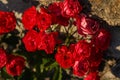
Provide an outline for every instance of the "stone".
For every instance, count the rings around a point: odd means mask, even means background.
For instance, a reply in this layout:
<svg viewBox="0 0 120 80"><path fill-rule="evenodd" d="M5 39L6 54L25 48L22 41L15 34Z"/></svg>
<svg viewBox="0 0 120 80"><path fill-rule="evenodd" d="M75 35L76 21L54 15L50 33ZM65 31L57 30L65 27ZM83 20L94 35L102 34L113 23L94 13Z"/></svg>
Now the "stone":
<svg viewBox="0 0 120 80"><path fill-rule="evenodd" d="M91 5L91 12L93 15L97 15L98 16L107 22L109 25L116 26L120 25L120 0L89 0L89 1Z"/></svg>

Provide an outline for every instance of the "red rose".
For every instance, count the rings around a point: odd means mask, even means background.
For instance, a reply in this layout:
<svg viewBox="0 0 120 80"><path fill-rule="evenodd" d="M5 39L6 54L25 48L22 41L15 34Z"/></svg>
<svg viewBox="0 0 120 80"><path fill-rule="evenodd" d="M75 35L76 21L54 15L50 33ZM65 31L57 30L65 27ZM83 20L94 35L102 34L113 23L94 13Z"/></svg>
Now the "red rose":
<svg viewBox="0 0 120 80"><path fill-rule="evenodd" d="M24 38L22 40L24 44L27 51L32 52L36 50L37 48L36 37L37 39L38 33L36 31L32 30L31 30L26 33L28 34L25 34Z"/></svg>
<svg viewBox="0 0 120 80"><path fill-rule="evenodd" d="M61 2L57 3L54 3L50 5L49 5L48 9L52 17L52 24L57 24L61 25L66 26L69 24L68 20L70 19L66 17L63 17L61 14L61 10L60 6Z"/></svg>
<svg viewBox="0 0 120 80"><path fill-rule="evenodd" d="M78 1L79 0L64 0L62 4L61 3L62 15L68 17L73 17L77 15L82 9L82 7Z"/></svg>
<svg viewBox="0 0 120 80"><path fill-rule="evenodd" d="M49 28L52 23L52 19L50 14L49 14L43 10L41 10L41 12L37 15L38 19L37 17L37 22L38 28L41 30L39 31L44 31ZM43 13L43 11L44 11L44 12Z"/></svg>
<svg viewBox="0 0 120 80"><path fill-rule="evenodd" d="M99 52L97 51L96 50L94 46L92 49L91 55L88 57L88 60L90 64L90 71L94 71L98 70L100 64L102 60L103 54L100 50Z"/></svg>
<svg viewBox="0 0 120 80"><path fill-rule="evenodd" d="M102 51L107 49L109 47L110 43L110 39L111 37L109 32L104 29L100 29L96 37L95 35L93 39L93 43L94 43L96 48L102 50Z"/></svg>
<svg viewBox="0 0 120 80"><path fill-rule="evenodd" d="M44 14L45 13L49 13L49 11L45 8L44 7L40 7L40 8L39 12Z"/></svg>
<svg viewBox="0 0 120 80"><path fill-rule="evenodd" d="M16 26L16 20L13 12L6 12L0 11L0 34L7 33L14 30Z"/></svg>
<svg viewBox="0 0 120 80"><path fill-rule="evenodd" d="M91 72L91 74L90 72L84 80L100 80L100 77L98 76L98 72Z"/></svg>
<svg viewBox="0 0 120 80"><path fill-rule="evenodd" d="M69 50L73 53L74 53L75 48L75 44L70 44Z"/></svg>
<svg viewBox="0 0 120 80"><path fill-rule="evenodd" d="M49 54L53 53L56 43L56 37L57 35L53 33L55 32L47 34L43 32L40 32L37 38L37 44L38 50L45 50L47 54Z"/></svg>
<svg viewBox="0 0 120 80"><path fill-rule="evenodd" d="M69 22L69 18L65 17L64 18L61 14L60 16L57 16L57 22L59 25L68 26Z"/></svg>
<svg viewBox="0 0 120 80"><path fill-rule="evenodd" d="M23 57L19 56L12 55L8 55L8 61L6 65L6 70L9 75L16 76L20 76L25 66L25 59Z"/></svg>
<svg viewBox="0 0 120 80"><path fill-rule="evenodd" d="M82 15L81 16L77 16L76 20L76 24L78 31L79 34L84 35L92 35L96 33L96 31L97 33L99 29L99 25L98 22L92 19L87 17L88 16Z"/></svg>
<svg viewBox="0 0 120 80"><path fill-rule="evenodd" d="M35 7L33 6L29 8L23 13L22 20L24 27L26 30L30 30L34 28L36 26L36 22L37 18L36 20L37 16L37 12Z"/></svg>
<svg viewBox="0 0 120 80"><path fill-rule="evenodd" d="M2 49L0 47L0 69L5 66L5 65L7 61L6 52Z"/></svg>
<svg viewBox="0 0 120 80"><path fill-rule="evenodd" d="M85 58L84 60L76 61L75 62L73 68L73 74L80 77L84 76L89 70L89 63Z"/></svg>
<svg viewBox="0 0 120 80"><path fill-rule="evenodd" d="M56 16L62 15L61 14L60 2L58 3L57 2L50 4L48 7L48 9L50 13L55 15Z"/></svg>
<svg viewBox="0 0 120 80"><path fill-rule="evenodd" d="M76 43L73 55L75 60L80 60L90 56L91 55L91 51L92 47L91 43L89 43L84 40L81 40L77 43Z"/></svg>
<svg viewBox="0 0 120 80"><path fill-rule="evenodd" d="M59 65L63 68L70 68L73 64L74 63L73 56L70 50L65 46L60 46L62 47L59 47L57 52L55 56L55 58Z"/></svg>

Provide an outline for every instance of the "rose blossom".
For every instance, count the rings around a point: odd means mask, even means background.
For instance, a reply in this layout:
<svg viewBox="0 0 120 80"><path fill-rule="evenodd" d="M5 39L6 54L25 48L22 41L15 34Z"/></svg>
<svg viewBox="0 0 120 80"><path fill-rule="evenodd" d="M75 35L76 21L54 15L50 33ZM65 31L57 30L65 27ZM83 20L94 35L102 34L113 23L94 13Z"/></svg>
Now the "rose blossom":
<svg viewBox="0 0 120 80"><path fill-rule="evenodd" d="M28 31L25 35L22 40L24 44L27 51L32 52L36 50L37 48L36 37L37 39L38 33L36 31L32 30Z"/></svg>
<svg viewBox="0 0 120 80"><path fill-rule="evenodd" d="M60 6L61 2L57 3L53 3L50 5L49 5L48 9L52 17L52 24L57 24L61 25L66 26L70 23L68 22L69 18L62 16L61 11L61 10Z"/></svg>
<svg viewBox="0 0 120 80"><path fill-rule="evenodd" d="M84 76L89 70L89 63L85 58L84 60L76 61L75 62L73 68L73 74L80 77Z"/></svg>
<svg viewBox="0 0 120 80"><path fill-rule="evenodd" d="M53 53L55 46L57 42L56 37L57 39L57 36L55 32L48 33L48 34L44 32L40 32L36 40L37 40L37 46L38 50L45 50L47 54L49 54Z"/></svg>
<svg viewBox="0 0 120 80"><path fill-rule="evenodd" d="M54 16L58 16L61 15L61 11L60 4L62 2L57 3L59 2L55 2L51 4L48 6L48 9L50 13L56 15Z"/></svg>
<svg viewBox="0 0 120 80"><path fill-rule="evenodd" d="M84 80L100 80L100 76L98 76L98 72L90 72Z"/></svg>
<svg viewBox="0 0 120 80"><path fill-rule="evenodd" d="M55 56L55 58L59 65L63 68L70 68L73 64L74 62L72 52L67 48L68 47L64 45L64 46L59 47Z"/></svg>
<svg viewBox="0 0 120 80"><path fill-rule="evenodd" d="M84 35L94 35L97 31L98 33L99 27L99 23L93 19L90 18L85 15L79 15L81 16L77 16L76 19L76 24L78 31L79 34Z"/></svg>
<svg viewBox="0 0 120 80"><path fill-rule="evenodd" d="M23 13L22 20L23 24L25 28L25 29L29 30L33 29L34 26L35 28L36 22L37 12L35 7L33 6L29 8Z"/></svg>
<svg viewBox="0 0 120 80"><path fill-rule="evenodd" d="M22 20L24 27L26 30L30 30L34 28L36 25L37 12L35 7L33 6L31 7L24 11L24 12L22 16Z"/></svg>
<svg viewBox="0 0 120 80"><path fill-rule="evenodd" d="M64 0L62 4L61 2L62 15L68 17L73 17L77 15L82 9L82 7L78 1L79 0Z"/></svg>
<svg viewBox="0 0 120 80"><path fill-rule="evenodd" d="M5 65L7 61L6 52L1 48L0 49L0 69L5 66Z"/></svg>
<svg viewBox="0 0 120 80"><path fill-rule="evenodd" d="M94 71L98 70L100 64L102 60L103 54L101 51L96 51L95 47L92 47L91 55L88 57L88 60L90 64L90 71Z"/></svg>
<svg viewBox="0 0 120 80"><path fill-rule="evenodd" d="M16 20L13 12L8 12L0 11L0 34L7 33L14 30L16 26Z"/></svg>
<svg viewBox="0 0 120 80"><path fill-rule="evenodd" d="M110 33L104 29L100 29L97 35L94 36L93 41L93 42L97 48L98 49L102 50L102 51L107 49L109 47L110 43Z"/></svg>
<svg viewBox="0 0 120 80"><path fill-rule="evenodd" d="M40 31L44 31L49 28L52 23L52 19L50 14L48 14L44 8L41 8L41 12L39 14L38 12L37 18L38 16L37 20L37 24Z"/></svg>
<svg viewBox="0 0 120 80"><path fill-rule="evenodd" d="M57 22L59 25L68 26L69 22L69 18L65 17L64 18L61 14L60 16L57 16Z"/></svg>
<svg viewBox="0 0 120 80"><path fill-rule="evenodd" d="M92 47L91 43L88 43L88 42L84 40L80 40L80 41L76 43L73 55L75 60L80 60L90 56L91 54L91 48L92 50L91 46Z"/></svg>
<svg viewBox="0 0 120 80"><path fill-rule="evenodd" d="M8 55L8 61L6 65L6 71L9 75L16 76L20 76L25 66L25 59L23 57L19 56L12 55Z"/></svg>

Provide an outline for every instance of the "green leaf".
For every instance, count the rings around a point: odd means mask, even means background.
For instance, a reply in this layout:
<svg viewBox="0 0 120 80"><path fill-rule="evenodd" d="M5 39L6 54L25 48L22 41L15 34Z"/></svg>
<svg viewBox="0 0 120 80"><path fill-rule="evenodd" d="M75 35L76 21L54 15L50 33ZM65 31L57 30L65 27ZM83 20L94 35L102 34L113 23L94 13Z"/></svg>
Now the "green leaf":
<svg viewBox="0 0 120 80"><path fill-rule="evenodd" d="M58 64L56 61L49 66L49 70L51 70L59 65Z"/></svg>
<svg viewBox="0 0 120 80"><path fill-rule="evenodd" d="M60 67L56 67L56 69L52 80L62 80L62 69Z"/></svg>
<svg viewBox="0 0 120 80"><path fill-rule="evenodd" d="M1 69L1 73L0 73L2 78L6 80L10 80L8 79L12 80L14 79L14 78L6 73L6 71L5 67Z"/></svg>
<svg viewBox="0 0 120 80"><path fill-rule="evenodd" d="M25 70L19 78L19 80L34 80L34 74L30 69L26 68L25 69Z"/></svg>

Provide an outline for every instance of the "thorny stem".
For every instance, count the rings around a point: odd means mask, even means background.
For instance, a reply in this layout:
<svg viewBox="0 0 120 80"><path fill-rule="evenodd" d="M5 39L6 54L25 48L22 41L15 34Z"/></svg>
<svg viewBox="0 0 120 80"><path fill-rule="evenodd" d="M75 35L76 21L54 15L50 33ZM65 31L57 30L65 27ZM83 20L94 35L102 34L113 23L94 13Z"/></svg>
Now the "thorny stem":
<svg viewBox="0 0 120 80"><path fill-rule="evenodd" d="M65 41L65 45L68 46L69 46L69 37L67 37Z"/></svg>
<svg viewBox="0 0 120 80"><path fill-rule="evenodd" d="M66 27L64 27L65 32L68 34L68 29L67 31Z"/></svg>
<svg viewBox="0 0 120 80"><path fill-rule="evenodd" d="M60 25L56 25L54 29L53 28L53 32L54 30L59 31L60 29ZM54 27L53 25L52 28Z"/></svg>
<svg viewBox="0 0 120 80"><path fill-rule="evenodd" d="M70 26L68 28L68 32L72 26L72 22L73 23L70 19Z"/></svg>
<svg viewBox="0 0 120 80"><path fill-rule="evenodd" d="M71 35L71 36L75 34L77 31L78 30L74 31Z"/></svg>

